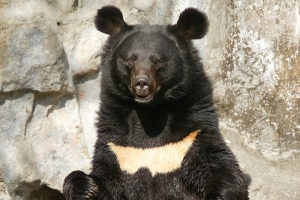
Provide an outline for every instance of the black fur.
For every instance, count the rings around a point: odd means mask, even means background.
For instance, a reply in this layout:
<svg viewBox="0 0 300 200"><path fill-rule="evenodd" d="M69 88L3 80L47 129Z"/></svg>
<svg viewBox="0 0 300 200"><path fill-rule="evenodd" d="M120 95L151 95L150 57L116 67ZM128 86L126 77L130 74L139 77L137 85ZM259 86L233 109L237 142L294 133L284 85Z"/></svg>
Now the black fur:
<svg viewBox="0 0 300 200"><path fill-rule="evenodd" d="M209 23L207 18L205 14L198 11L197 9L193 8L189 8L185 10L180 14L180 15L176 25L175 24L174 29L178 31L178 35L188 39L200 39L205 36L208 30Z"/></svg>
<svg viewBox="0 0 300 200"><path fill-rule="evenodd" d="M99 9L95 21L98 30L111 35L106 44L102 58L101 107L99 113L98 134L93 161L93 167L89 176L81 172L72 172L64 181L64 193L67 199L84 199L87 194L93 194L91 198L102 199L163 199L248 200L247 188L250 181L240 169L235 157L222 138L218 126L218 117L213 103L211 83L205 73L199 57L190 40L201 38L206 34L208 27L208 22L206 15L193 8L189 8L182 12L176 25L170 26L144 26L140 25L130 26L124 22L122 14L119 9L109 6ZM107 144L112 143L119 146L141 148L155 148L180 141L192 132L200 129L196 138L183 160L180 168L166 173L162 173L152 176L147 168L140 168L136 173L132 174L122 171L115 155ZM152 97L151 101L145 101L136 94L132 85L132 81L136 74L144 73L146 69L146 74L155 85L145 98Z"/></svg>
<svg viewBox="0 0 300 200"><path fill-rule="evenodd" d="M77 197L83 200L86 199L98 199L97 196L98 192L98 187L97 185L92 178L88 177L84 172L78 171L74 171L65 178L65 182L63 190L64 196L68 199L77 199L74 197Z"/></svg>
<svg viewBox="0 0 300 200"><path fill-rule="evenodd" d="M131 26L129 26L124 22L122 13L121 12L119 9L113 6L106 6L98 10L97 16L95 18L95 24L97 29L102 32L110 35L114 35L116 34L123 29L129 28Z"/></svg>

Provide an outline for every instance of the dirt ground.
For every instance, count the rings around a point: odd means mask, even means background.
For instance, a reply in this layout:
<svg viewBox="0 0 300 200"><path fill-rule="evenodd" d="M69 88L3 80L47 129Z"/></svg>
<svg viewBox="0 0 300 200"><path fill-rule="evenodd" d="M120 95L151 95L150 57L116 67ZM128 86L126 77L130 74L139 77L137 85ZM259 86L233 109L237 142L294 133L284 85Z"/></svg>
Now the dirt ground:
<svg viewBox="0 0 300 200"><path fill-rule="evenodd" d="M239 139L232 134L225 130L221 130L225 140L229 141L228 145L232 150L236 156L239 161L241 167L246 173L251 175L252 181L249 190L249 195L251 200L300 200L300 169L293 169L294 166L289 167L288 165L276 166L273 162L268 161L257 153L245 147Z"/></svg>

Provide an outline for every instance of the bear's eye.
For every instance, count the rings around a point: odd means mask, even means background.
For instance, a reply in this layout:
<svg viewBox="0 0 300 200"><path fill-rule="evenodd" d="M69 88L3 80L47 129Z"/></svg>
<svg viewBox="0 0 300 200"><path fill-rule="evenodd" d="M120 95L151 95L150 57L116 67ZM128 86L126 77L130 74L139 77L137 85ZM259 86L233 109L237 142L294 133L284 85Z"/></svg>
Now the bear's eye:
<svg viewBox="0 0 300 200"><path fill-rule="evenodd" d="M159 66L160 68L162 64L160 60L157 60L153 61L153 64L158 68Z"/></svg>
<svg viewBox="0 0 300 200"><path fill-rule="evenodd" d="M126 61L124 63L127 68L131 68L133 66L133 62L131 58L130 58L126 59Z"/></svg>
<svg viewBox="0 0 300 200"><path fill-rule="evenodd" d="M160 68L162 65L162 64L161 60L153 56L150 56L150 59L156 69Z"/></svg>

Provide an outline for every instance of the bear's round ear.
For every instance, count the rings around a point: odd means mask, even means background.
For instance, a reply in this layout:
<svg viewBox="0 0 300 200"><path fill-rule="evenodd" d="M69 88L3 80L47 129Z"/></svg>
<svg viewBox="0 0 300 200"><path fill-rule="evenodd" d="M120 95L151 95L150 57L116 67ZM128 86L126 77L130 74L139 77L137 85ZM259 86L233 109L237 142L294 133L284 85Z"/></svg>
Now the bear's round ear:
<svg viewBox="0 0 300 200"><path fill-rule="evenodd" d="M122 13L117 7L113 6L105 6L100 9L98 9L97 14L94 21L95 21L95 25L97 29L101 32L108 34L112 36L115 35L123 29L125 29L131 27L124 22Z"/></svg>
<svg viewBox="0 0 300 200"><path fill-rule="evenodd" d="M194 39L199 39L203 38L206 34L208 30L209 24L209 22L206 15L195 8L187 8L181 13L177 22L178 23L172 26L172 27L176 34L184 38L189 40Z"/></svg>

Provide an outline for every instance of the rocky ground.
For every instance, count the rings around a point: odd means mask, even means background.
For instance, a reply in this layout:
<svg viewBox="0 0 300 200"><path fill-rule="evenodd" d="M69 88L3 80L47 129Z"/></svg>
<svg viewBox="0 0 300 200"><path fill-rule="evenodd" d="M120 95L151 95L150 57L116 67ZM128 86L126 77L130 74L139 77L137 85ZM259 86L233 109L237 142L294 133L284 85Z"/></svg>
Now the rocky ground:
<svg viewBox="0 0 300 200"><path fill-rule="evenodd" d="M246 173L251 175L252 181L249 191L250 191L250 196L249 194L251 200L300 200L300 171L294 168L297 167L290 166L286 163L282 163L281 165L273 163L267 160L250 149L244 146L240 140L234 134L227 130L222 129L222 132L226 141L238 159L241 166Z"/></svg>

